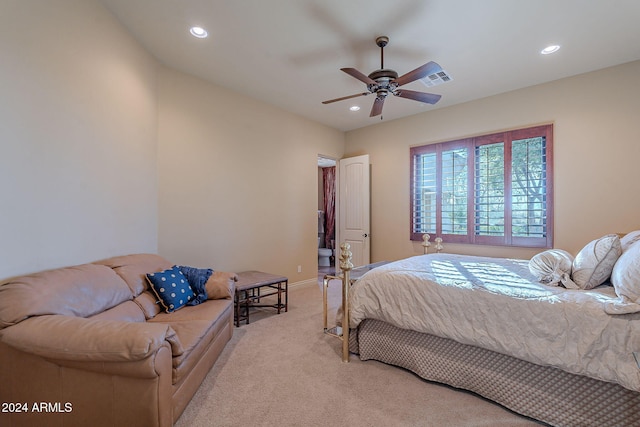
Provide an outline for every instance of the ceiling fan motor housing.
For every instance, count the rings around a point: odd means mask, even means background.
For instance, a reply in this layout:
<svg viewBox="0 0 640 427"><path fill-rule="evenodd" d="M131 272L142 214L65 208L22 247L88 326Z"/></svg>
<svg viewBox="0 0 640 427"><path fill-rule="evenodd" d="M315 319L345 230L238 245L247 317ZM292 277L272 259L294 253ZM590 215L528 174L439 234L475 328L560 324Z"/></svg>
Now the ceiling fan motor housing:
<svg viewBox="0 0 640 427"><path fill-rule="evenodd" d="M389 81L397 78L398 76L397 72L393 70L389 69L380 69L382 70L377 70L368 75L370 79L378 81L378 79L383 79L387 81Z"/></svg>
<svg viewBox="0 0 640 427"><path fill-rule="evenodd" d="M380 69L382 70L377 70L371 73L368 77L373 80L377 82L374 86L373 84L368 85L369 92L377 92L379 89L383 89L393 91L396 89L397 85L390 83L396 79L397 79L398 75L396 71L389 69Z"/></svg>

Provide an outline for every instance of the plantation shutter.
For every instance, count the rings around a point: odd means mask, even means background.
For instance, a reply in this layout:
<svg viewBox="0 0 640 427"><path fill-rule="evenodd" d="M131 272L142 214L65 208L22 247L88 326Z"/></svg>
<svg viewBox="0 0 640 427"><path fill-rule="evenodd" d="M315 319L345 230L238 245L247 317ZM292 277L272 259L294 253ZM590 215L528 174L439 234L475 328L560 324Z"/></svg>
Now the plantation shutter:
<svg viewBox="0 0 640 427"><path fill-rule="evenodd" d="M436 234L436 214L437 210L436 201L437 188L436 153L435 151L424 153L416 153L412 156L413 170L413 180L411 184L412 190L412 235L420 235L424 233Z"/></svg>
<svg viewBox="0 0 640 427"><path fill-rule="evenodd" d="M411 239L419 241L424 233L434 234L447 242L536 247L553 247L552 125L544 125L471 138L411 148Z"/></svg>

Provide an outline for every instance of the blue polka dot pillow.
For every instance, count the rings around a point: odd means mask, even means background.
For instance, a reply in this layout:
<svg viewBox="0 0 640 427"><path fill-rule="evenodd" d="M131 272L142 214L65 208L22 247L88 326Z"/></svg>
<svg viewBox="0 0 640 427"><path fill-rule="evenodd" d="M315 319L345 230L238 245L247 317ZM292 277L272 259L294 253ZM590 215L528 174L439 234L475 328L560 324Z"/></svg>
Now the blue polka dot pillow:
<svg viewBox="0 0 640 427"><path fill-rule="evenodd" d="M184 306L196 297L187 280L178 266L173 266L172 268L159 272L147 274L147 278L151 287L167 313L170 313Z"/></svg>

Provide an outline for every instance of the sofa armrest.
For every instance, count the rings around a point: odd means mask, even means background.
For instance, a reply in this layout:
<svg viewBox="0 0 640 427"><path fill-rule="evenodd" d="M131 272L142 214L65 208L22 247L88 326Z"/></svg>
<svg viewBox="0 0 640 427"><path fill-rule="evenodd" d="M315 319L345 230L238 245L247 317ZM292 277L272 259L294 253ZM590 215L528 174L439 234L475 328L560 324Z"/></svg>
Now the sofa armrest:
<svg viewBox="0 0 640 427"><path fill-rule="evenodd" d="M174 356L182 354L183 350L174 330L168 325L159 323L135 322L90 319L63 315L49 315L29 318L15 325L0 331L0 339L7 344L19 350L46 358L71 361L104 362L114 362L137 361L148 357L155 352L167 341L170 345Z"/></svg>

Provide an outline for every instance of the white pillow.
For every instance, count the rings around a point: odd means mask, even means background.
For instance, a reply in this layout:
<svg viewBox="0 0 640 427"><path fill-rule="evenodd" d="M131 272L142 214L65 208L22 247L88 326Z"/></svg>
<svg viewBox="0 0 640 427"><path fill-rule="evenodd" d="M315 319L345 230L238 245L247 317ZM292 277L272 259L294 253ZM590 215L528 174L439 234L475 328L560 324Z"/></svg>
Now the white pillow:
<svg viewBox="0 0 640 427"><path fill-rule="evenodd" d="M629 248L620 256L614 267L611 277L611 281L620 300L621 301L606 305L604 310L611 314L622 314L636 312L640 311L640 241L627 247Z"/></svg>
<svg viewBox="0 0 640 427"><path fill-rule="evenodd" d="M572 255L565 251L560 249L550 249L537 254L529 260L529 271L537 278L540 283L551 286L558 286L560 282L567 288L578 289L578 286L571 280L570 276L572 268L572 264L574 259Z"/></svg>
<svg viewBox="0 0 640 427"><path fill-rule="evenodd" d="M605 282L611 275L615 263L622 253L620 241L619 237L615 234L610 234L590 242L578 253L573 262L571 276L576 285L582 289L591 289Z"/></svg>
<svg viewBox="0 0 640 427"><path fill-rule="evenodd" d="M623 252L627 250L634 243L638 241L640 241L640 230L636 230L629 233L620 238L621 245L622 249Z"/></svg>

